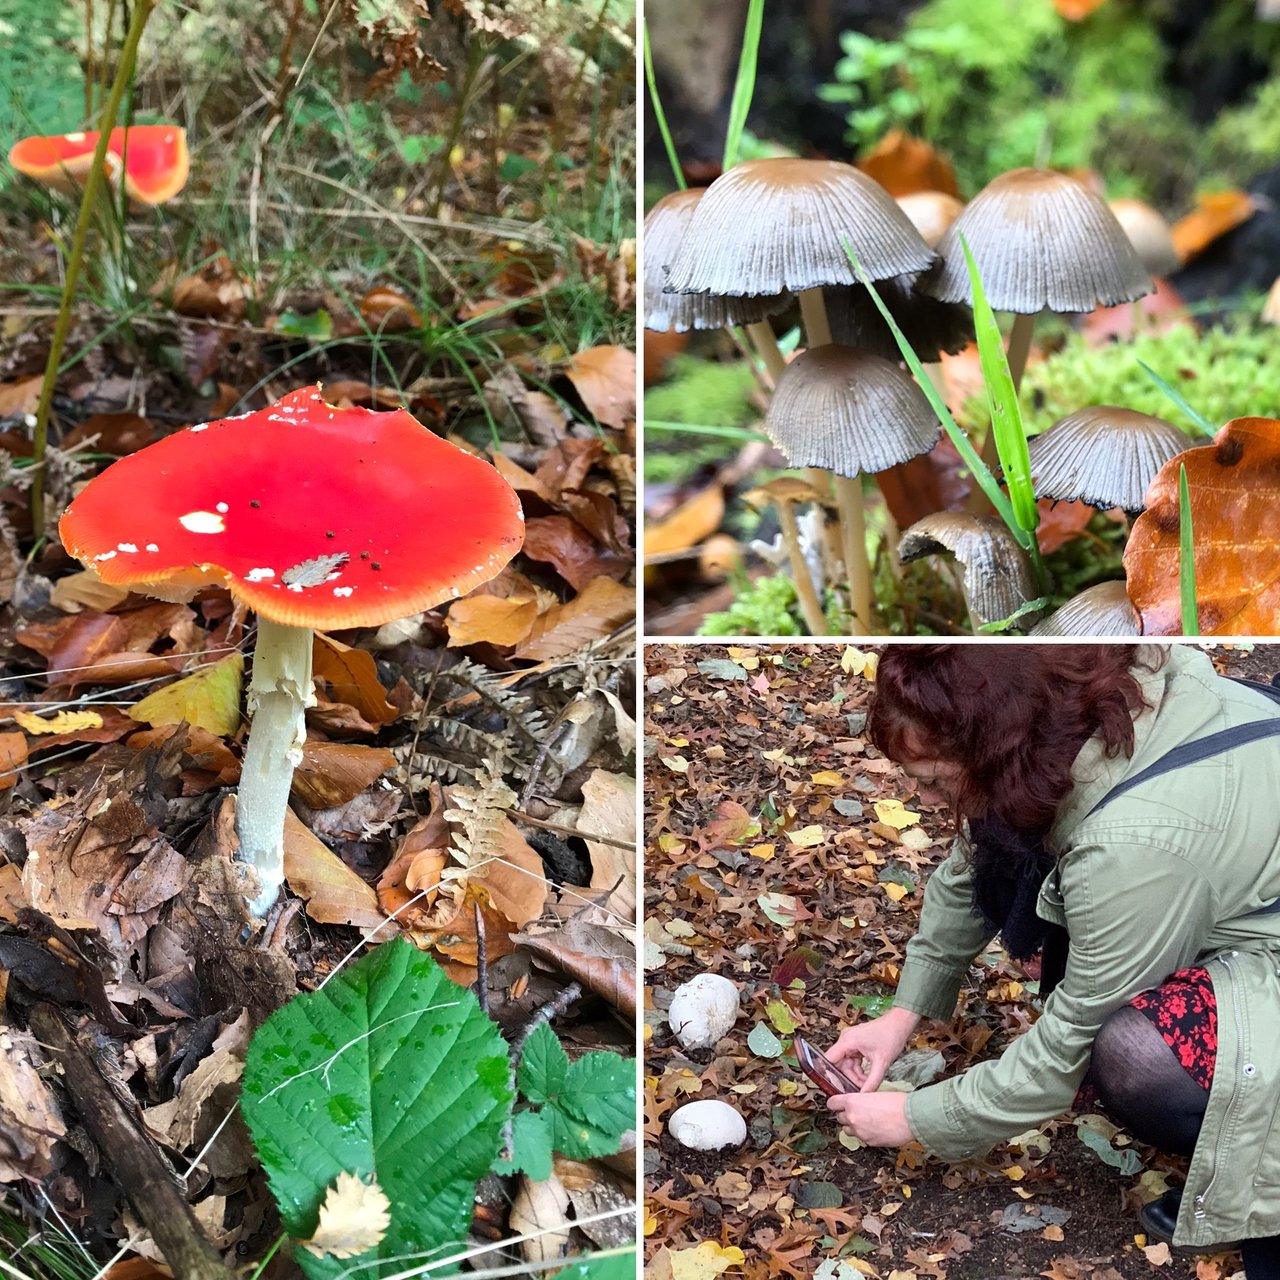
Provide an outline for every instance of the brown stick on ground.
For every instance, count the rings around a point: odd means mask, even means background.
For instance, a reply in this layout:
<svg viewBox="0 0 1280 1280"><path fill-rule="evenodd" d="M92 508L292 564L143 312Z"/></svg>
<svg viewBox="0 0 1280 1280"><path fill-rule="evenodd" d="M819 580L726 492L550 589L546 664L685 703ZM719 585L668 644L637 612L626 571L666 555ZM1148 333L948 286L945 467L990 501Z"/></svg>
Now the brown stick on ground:
<svg viewBox="0 0 1280 1280"><path fill-rule="evenodd" d="M55 1053L82 1123L114 1171L116 1180L168 1263L177 1280L234 1280L234 1272L225 1265L204 1235L171 1170L152 1142L143 1132L97 1066L93 1050L72 1032L52 1005L42 1004L31 1012L30 1027L43 1044Z"/></svg>

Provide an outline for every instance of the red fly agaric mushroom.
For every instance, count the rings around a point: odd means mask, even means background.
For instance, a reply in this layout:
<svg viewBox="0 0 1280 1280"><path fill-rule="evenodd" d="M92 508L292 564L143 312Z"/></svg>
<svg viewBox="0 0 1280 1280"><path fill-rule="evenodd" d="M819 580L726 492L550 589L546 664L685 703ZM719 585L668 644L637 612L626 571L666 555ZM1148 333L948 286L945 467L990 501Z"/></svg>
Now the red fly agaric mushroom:
<svg viewBox="0 0 1280 1280"><path fill-rule="evenodd" d="M131 200L152 205L166 202L182 189L190 172L185 130L170 124L118 127L109 134L106 163L112 180L119 181L123 170L124 189ZM31 137L19 141L9 150L9 164L24 174L56 190L72 192L82 185L90 168L100 135L96 132L80 132L61 135Z"/></svg>
<svg viewBox="0 0 1280 1280"><path fill-rule="evenodd" d="M167 599L181 598L208 584L226 585L235 599L258 613L258 631L249 696L252 717L237 805L239 857L257 868L262 891L249 903L255 914L264 915L278 895L283 873L282 831L292 777L305 737L305 709L312 701L312 631L379 625L463 595L501 570L523 543L523 515L515 492L490 465L428 432L404 409L387 412L335 408L313 387L291 393L266 409L189 428L116 462L84 488L61 518L60 531L65 548L106 581Z"/></svg>

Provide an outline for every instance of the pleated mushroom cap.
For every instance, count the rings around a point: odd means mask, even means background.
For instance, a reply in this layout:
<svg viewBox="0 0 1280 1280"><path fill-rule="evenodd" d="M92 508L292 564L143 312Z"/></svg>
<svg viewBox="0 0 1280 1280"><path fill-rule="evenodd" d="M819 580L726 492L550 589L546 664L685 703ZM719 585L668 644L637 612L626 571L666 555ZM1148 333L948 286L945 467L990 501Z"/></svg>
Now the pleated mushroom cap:
<svg viewBox="0 0 1280 1280"><path fill-rule="evenodd" d="M921 282L922 289L943 301L972 303L970 280L959 237L963 233L977 264L992 309L1032 315L1046 308L1057 313L1088 312L1098 307L1133 300L1153 291L1152 281L1119 222L1103 200L1078 181L1060 172L1023 168L998 176L966 206L937 247L943 262Z"/></svg>
<svg viewBox="0 0 1280 1280"><path fill-rule="evenodd" d="M1174 242L1169 224L1155 208L1143 201L1127 198L1120 198L1110 202L1109 206L1122 227L1147 271L1154 277L1166 276L1178 270L1182 264L1181 256Z"/></svg>
<svg viewBox="0 0 1280 1280"><path fill-rule="evenodd" d="M1080 500L1102 509L1118 506L1131 513L1145 509L1145 491L1166 461L1193 446L1189 437L1171 422L1116 406L1090 406L1062 418L1028 445L1035 496L1063 500Z"/></svg>
<svg viewBox="0 0 1280 1280"><path fill-rule="evenodd" d="M1032 636L1131 637L1142 635L1139 617L1127 595L1124 581L1110 581L1090 587L1068 601L1031 631Z"/></svg>
<svg viewBox="0 0 1280 1280"><path fill-rule="evenodd" d="M898 196L896 201L929 246L935 249L963 209L965 204L955 196L939 191L921 191Z"/></svg>
<svg viewBox="0 0 1280 1280"><path fill-rule="evenodd" d="M851 165L833 161L781 158L751 161L735 167L714 181L696 207L671 267L667 283L668 292L769 296L832 284L856 284L857 279L842 242L846 238L869 276L874 280L925 270L936 258L902 210L881 186Z"/></svg>
<svg viewBox="0 0 1280 1280"><path fill-rule="evenodd" d="M876 283L876 287L918 357L925 362L937 361L943 353L957 353L975 339L972 312L961 304L944 303L915 290L913 276L902 276ZM828 286L823 292L834 343L851 346L895 362L903 358L892 333L864 285Z"/></svg>
<svg viewBox="0 0 1280 1280"><path fill-rule="evenodd" d="M769 297L728 297L709 294L676 294L665 292L668 270L689 222L706 188L694 188L669 194L655 203L644 220L643 327L658 332L714 329L731 325L750 324L782 311L792 300L786 293Z"/></svg>
<svg viewBox="0 0 1280 1280"><path fill-rule="evenodd" d="M835 343L811 349L794 358L778 379L765 427L795 467L819 467L846 476L882 471L930 450L940 435L939 421L915 381L891 361Z"/></svg>

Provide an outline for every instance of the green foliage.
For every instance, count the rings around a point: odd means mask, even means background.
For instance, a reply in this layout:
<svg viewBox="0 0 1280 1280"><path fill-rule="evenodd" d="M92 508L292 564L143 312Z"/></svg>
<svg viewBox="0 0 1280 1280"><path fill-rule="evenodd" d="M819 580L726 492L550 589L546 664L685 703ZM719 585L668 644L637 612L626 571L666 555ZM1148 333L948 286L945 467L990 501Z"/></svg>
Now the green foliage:
<svg viewBox="0 0 1280 1280"><path fill-rule="evenodd" d="M1275 331L1243 324L1233 328L1212 327L1201 335L1187 325L1159 335L1140 335L1129 342L1090 349L1079 335L1072 335L1061 352L1027 369L1022 400L1035 407L1036 427L1042 431L1061 417L1086 405L1113 404L1169 419L1191 430L1191 424L1182 420L1166 396L1139 366L1143 362L1178 390L1215 429L1236 416L1273 415L1280 400L1280 362L1275 361Z"/></svg>
<svg viewBox="0 0 1280 1280"><path fill-rule="evenodd" d="M635 1126L635 1061L610 1052L591 1052L571 1062L552 1029L545 1022L530 1035L523 1052L517 1076L522 1105L516 1112L513 1123L511 1160L497 1160L494 1171L507 1175L520 1169L537 1181L551 1176L553 1151L578 1160L617 1152L622 1135Z"/></svg>
<svg viewBox="0 0 1280 1280"><path fill-rule="evenodd" d="M788 575L761 576L750 583L744 582L728 610L707 615L698 629L698 635L725 636L743 635L788 636L805 634L807 630L800 621L794 585Z"/></svg>
<svg viewBox="0 0 1280 1280"><path fill-rule="evenodd" d="M1245 104L1223 111L1209 128L1205 141L1204 152L1207 170L1227 181L1239 181L1241 176L1249 177L1272 165L1280 153L1280 72L1259 85Z"/></svg>
<svg viewBox="0 0 1280 1280"><path fill-rule="evenodd" d="M1179 179L1195 138L1162 84L1164 55L1154 23L1130 7L1104 6L1082 23L1068 23L1048 4L1027 4L1020 0L932 0L911 16L897 41L877 41L858 33L844 33L835 82L820 91L825 99L849 104L848 140L860 150L876 143L889 128L900 127L926 138L953 160L962 189L972 194L1000 171L1026 165L1098 168L1106 177L1113 195L1134 187L1132 171L1149 174L1149 198Z"/></svg>
<svg viewBox="0 0 1280 1280"><path fill-rule="evenodd" d="M672 362L670 374L662 383L647 390L644 399L645 418L719 426L741 426L749 422L754 414L749 399L757 384L750 367L742 360L727 363L705 360L690 356L679 356Z"/></svg>
<svg viewBox="0 0 1280 1280"><path fill-rule="evenodd" d="M245 1070L241 1108L289 1234L309 1239L327 1189L342 1171L375 1178L391 1202L391 1225L373 1257L363 1260L360 1274L372 1280L403 1269L405 1262L464 1244L477 1180L487 1172L497 1154L513 1097L506 1044L471 992L452 983L431 957L399 938L377 948L318 991L297 997L270 1017L253 1037ZM335 1277L351 1263L299 1249L297 1259L312 1280Z"/></svg>

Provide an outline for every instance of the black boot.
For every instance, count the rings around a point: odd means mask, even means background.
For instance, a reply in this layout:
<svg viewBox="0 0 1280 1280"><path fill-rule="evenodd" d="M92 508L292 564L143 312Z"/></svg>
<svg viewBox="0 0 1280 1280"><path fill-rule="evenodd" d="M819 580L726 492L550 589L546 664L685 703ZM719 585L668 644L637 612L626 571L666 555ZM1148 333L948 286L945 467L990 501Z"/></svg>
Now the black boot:
<svg viewBox="0 0 1280 1280"><path fill-rule="evenodd" d="M1151 1240L1172 1244L1174 1233L1182 1196L1182 1188L1176 1188L1167 1192L1155 1200L1141 1207L1138 1212L1138 1220L1144 1231Z"/></svg>

